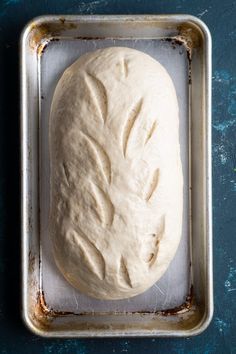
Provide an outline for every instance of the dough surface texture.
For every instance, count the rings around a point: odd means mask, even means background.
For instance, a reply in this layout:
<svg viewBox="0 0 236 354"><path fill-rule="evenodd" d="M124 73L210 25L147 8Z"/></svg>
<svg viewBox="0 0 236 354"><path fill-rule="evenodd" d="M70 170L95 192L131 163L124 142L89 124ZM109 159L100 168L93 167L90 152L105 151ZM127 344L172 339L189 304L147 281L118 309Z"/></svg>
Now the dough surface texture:
<svg viewBox="0 0 236 354"><path fill-rule="evenodd" d="M122 299L137 295L148 289L163 275L175 254L180 240L182 228L183 180L180 154L178 104L174 85L169 75L162 65L148 55L133 49L120 47L112 47L85 54L65 70L56 87L51 108L49 132L50 164L50 232L56 264L68 282L85 294L102 299Z"/></svg>

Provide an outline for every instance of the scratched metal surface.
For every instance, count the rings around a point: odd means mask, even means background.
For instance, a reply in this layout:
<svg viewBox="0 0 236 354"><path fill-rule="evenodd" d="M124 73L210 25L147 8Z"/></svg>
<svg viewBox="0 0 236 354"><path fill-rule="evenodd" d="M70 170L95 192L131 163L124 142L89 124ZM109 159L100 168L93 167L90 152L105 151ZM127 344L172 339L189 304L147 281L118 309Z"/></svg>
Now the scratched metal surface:
<svg viewBox="0 0 236 354"><path fill-rule="evenodd" d="M57 311L71 311L75 313L86 312L126 312L145 311L152 312L176 307L184 303L189 292L190 287L189 222L188 218L189 214L188 197L189 188L188 177L188 128L188 63L186 50L183 45L173 45L169 42L160 40L75 40L62 39L58 41L52 41L46 48L41 56L39 73L41 85L39 95L41 99L41 129L40 133L41 139L41 167L40 176L41 186L40 201L41 229L40 234L41 246L42 286L47 306ZM50 177L48 142L48 125L52 97L57 83L64 70L84 53L109 46L125 46L143 51L159 61L168 71L175 85L180 111L180 134L181 156L184 178L184 193L183 224L181 241L176 255L166 273L153 287L144 293L131 299L112 301L104 301L93 299L81 293L70 285L64 278L58 270L53 259L52 248L50 240L48 218L49 213Z"/></svg>
<svg viewBox="0 0 236 354"><path fill-rule="evenodd" d="M0 112L0 260L0 281L1 285L0 298L0 353L76 353L80 354L97 353L185 353L236 353L236 323L235 319L236 305L235 297L236 291L236 239L235 235L236 225L236 73L235 61L236 29L235 25L236 1L204 0L193 1L181 0L119 0L76 1L72 0L51 1L43 0L39 2L27 0L1 0L0 5L0 44L1 56L0 75L1 79ZM18 42L19 34L26 22L33 17L47 13L67 14L112 13L116 14L127 13L190 13L203 19L210 28L213 38L213 186L214 240L215 306L215 315L209 328L200 336L187 339L150 339L64 340L44 340L29 333L21 322L19 309L20 277L19 267L20 261L19 178L19 128L18 124L19 106L18 77Z"/></svg>

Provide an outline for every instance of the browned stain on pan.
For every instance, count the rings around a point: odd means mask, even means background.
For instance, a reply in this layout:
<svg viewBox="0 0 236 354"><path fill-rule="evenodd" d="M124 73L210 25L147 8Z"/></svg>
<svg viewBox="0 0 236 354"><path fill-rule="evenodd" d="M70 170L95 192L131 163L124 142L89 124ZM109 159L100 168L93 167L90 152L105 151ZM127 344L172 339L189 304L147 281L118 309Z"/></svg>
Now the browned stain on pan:
<svg viewBox="0 0 236 354"><path fill-rule="evenodd" d="M39 292L38 291L36 302L33 306L32 316L32 320L33 322L37 327L38 328L42 330L48 330L52 321L52 319L48 314L50 313L45 305L44 299L41 293Z"/></svg>
<svg viewBox="0 0 236 354"><path fill-rule="evenodd" d="M136 313L139 314L144 314L142 315L150 314L161 315L166 317L169 316L175 316L180 315L189 311L190 311L194 303L193 286L192 284L189 291L189 292L184 303L179 306L172 308L164 310L159 310L155 312L149 311L140 311Z"/></svg>
<svg viewBox="0 0 236 354"><path fill-rule="evenodd" d="M47 41L40 43L37 48L37 54L40 56L44 53L48 45L49 41L47 39Z"/></svg>
<svg viewBox="0 0 236 354"><path fill-rule="evenodd" d="M48 306L45 299L44 292L39 290L37 294L36 303L34 304L34 308L32 318L33 321L39 329L44 330L49 330L52 324L54 318L56 317L74 314L71 312L55 311L49 307Z"/></svg>
<svg viewBox="0 0 236 354"><path fill-rule="evenodd" d="M181 305L177 307L171 309L163 310L165 311L160 311L160 314L164 316L170 316L182 314L189 311L191 308L193 304L193 285L191 285L189 293L186 298L186 301Z"/></svg>
<svg viewBox="0 0 236 354"><path fill-rule="evenodd" d="M35 317L44 318L44 321L51 321L53 318L61 316L74 315L80 316L91 315L89 312L77 313L72 312L68 311L57 311L49 307L46 302L44 293L43 291L39 291L37 295L37 299L35 309ZM135 314L151 314L167 316L174 316L185 313L186 312L190 310L192 305L193 305L193 286L191 286L190 291L186 298L186 300L183 304L179 306L174 308L161 311L151 312L144 311L144 312L140 311ZM131 313L127 313L131 315L133 314ZM106 315L109 313L103 313L106 314Z"/></svg>
<svg viewBox="0 0 236 354"><path fill-rule="evenodd" d="M75 39L90 40L97 40L108 39L112 39L112 37L109 38L108 36L104 37L100 36L101 37L94 37L90 36L92 37L81 36L77 36L73 38Z"/></svg>
<svg viewBox="0 0 236 354"><path fill-rule="evenodd" d="M39 290L37 298L37 302L40 307L43 314L48 317L53 317L69 315L74 314L73 312L65 311L56 311L52 309L49 307L48 306L46 302L44 292Z"/></svg>
<svg viewBox="0 0 236 354"><path fill-rule="evenodd" d="M186 46L190 49L197 48L202 45L202 42L203 36L201 31L196 25L187 23L184 23L179 26L178 25L179 36L180 40L184 42Z"/></svg>
<svg viewBox="0 0 236 354"><path fill-rule="evenodd" d="M59 41L60 39L61 38L54 37L52 38L51 38L40 43L37 48L37 54L40 56L44 53L50 42Z"/></svg>
<svg viewBox="0 0 236 354"><path fill-rule="evenodd" d="M51 40L55 37L59 37L62 31L76 29L78 26L74 23L65 20L65 18L59 18L59 20L53 23L41 23L43 24L32 23L30 30L29 37L29 47L35 51L36 49L40 55L42 51L45 46L45 42L49 42Z"/></svg>
<svg viewBox="0 0 236 354"><path fill-rule="evenodd" d="M59 20L64 26L66 19L64 17L60 17Z"/></svg>
<svg viewBox="0 0 236 354"><path fill-rule="evenodd" d="M172 39L176 40L179 43L183 44L185 46L187 53L190 64L191 63L192 57L192 53L194 48L198 48L202 46L203 42L203 35L201 31L196 25L187 23L183 23L177 27L179 34Z"/></svg>
<svg viewBox="0 0 236 354"><path fill-rule="evenodd" d="M29 251L28 260L28 269L30 274L32 274L34 272L35 266L35 255L33 255L31 251Z"/></svg>
<svg viewBox="0 0 236 354"><path fill-rule="evenodd" d="M142 321L142 327L143 331L156 329L156 320L163 318L160 329L164 329L168 328L169 322L167 323L164 319L169 316L178 319L172 323L173 329L181 328L186 329L185 326L191 328L193 324L197 325L201 318L201 314L193 303L193 287L191 286L190 292L186 299L185 303L178 307L164 311L148 312L126 313L126 320L122 319L116 323L111 324L109 320L109 316L115 313L97 313L98 316L106 318L105 322L96 323L92 319L91 313L87 312L81 313L76 313L64 311L56 311L52 309L47 305L43 291L39 291L37 294L37 300L35 304L32 318L33 322L37 329L45 333L56 330L58 325L54 321L56 318L65 316L66 319L60 327L63 330L70 330L72 329L84 332L113 330L116 331L125 331L129 328L140 330L140 322L137 318L144 317L146 321ZM79 317L83 317L85 319L76 321L74 316ZM118 318L125 314L117 313ZM183 317L187 315L185 319L187 321L183 321ZM136 317L136 321L132 319Z"/></svg>
<svg viewBox="0 0 236 354"><path fill-rule="evenodd" d="M163 41L167 41L171 43L173 49L174 49L178 46L177 45L181 46L183 45L185 47L187 55L188 63L188 81L190 85L192 82L191 64L192 62L192 46L190 46L190 42L187 41L182 38L182 36L177 36L175 37L168 37L163 39Z"/></svg>

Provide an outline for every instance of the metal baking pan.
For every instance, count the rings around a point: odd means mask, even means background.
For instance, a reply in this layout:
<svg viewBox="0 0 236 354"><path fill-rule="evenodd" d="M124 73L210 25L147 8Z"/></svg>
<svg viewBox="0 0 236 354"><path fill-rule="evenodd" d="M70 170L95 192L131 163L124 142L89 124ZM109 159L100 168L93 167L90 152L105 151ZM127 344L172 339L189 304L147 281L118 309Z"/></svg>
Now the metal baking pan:
<svg viewBox="0 0 236 354"><path fill-rule="evenodd" d="M21 115L22 231L22 312L25 323L36 334L48 337L63 337L156 336L189 336L201 333L208 325L212 317L213 309L211 183L211 37L205 24L198 19L188 15L142 15L128 16L47 16L36 18L25 27L21 39ZM184 211L182 239L176 255L167 272L154 286L143 294L127 300L111 301L102 301L89 298L70 286L61 275L54 264L48 232L49 187L48 120L52 96L57 82L64 69L85 52L108 46L127 46L146 52L162 63L170 74L175 85L180 109L180 134L181 156L184 173Z"/></svg>

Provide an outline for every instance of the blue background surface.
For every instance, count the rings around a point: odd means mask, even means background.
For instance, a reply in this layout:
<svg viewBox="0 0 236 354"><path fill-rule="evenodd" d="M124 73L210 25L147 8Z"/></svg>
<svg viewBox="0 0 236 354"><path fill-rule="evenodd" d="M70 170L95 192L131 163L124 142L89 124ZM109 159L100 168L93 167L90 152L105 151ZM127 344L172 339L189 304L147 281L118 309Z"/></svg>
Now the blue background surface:
<svg viewBox="0 0 236 354"><path fill-rule="evenodd" d="M190 354L197 353L236 353L236 227L236 50L236 1L223 0L225 1L149 0L96 0L90 1L70 0L66 1L52 0L31 1L11 0L0 0L0 146L0 353L75 353L80 354L97 353L186 353ZM31 334L23 325L20 316L20 257L19 158L19 65L18 44L20 32L27 21L36 16L47 14L134 14L151 13L162 14L171 13L188 13L199 17L208 25L213 37L213 160L213 202L214 246L214 271L215 313L212 323L202 335L193 338L179 339L93 339L80 340L42 339Z"/></svg>

